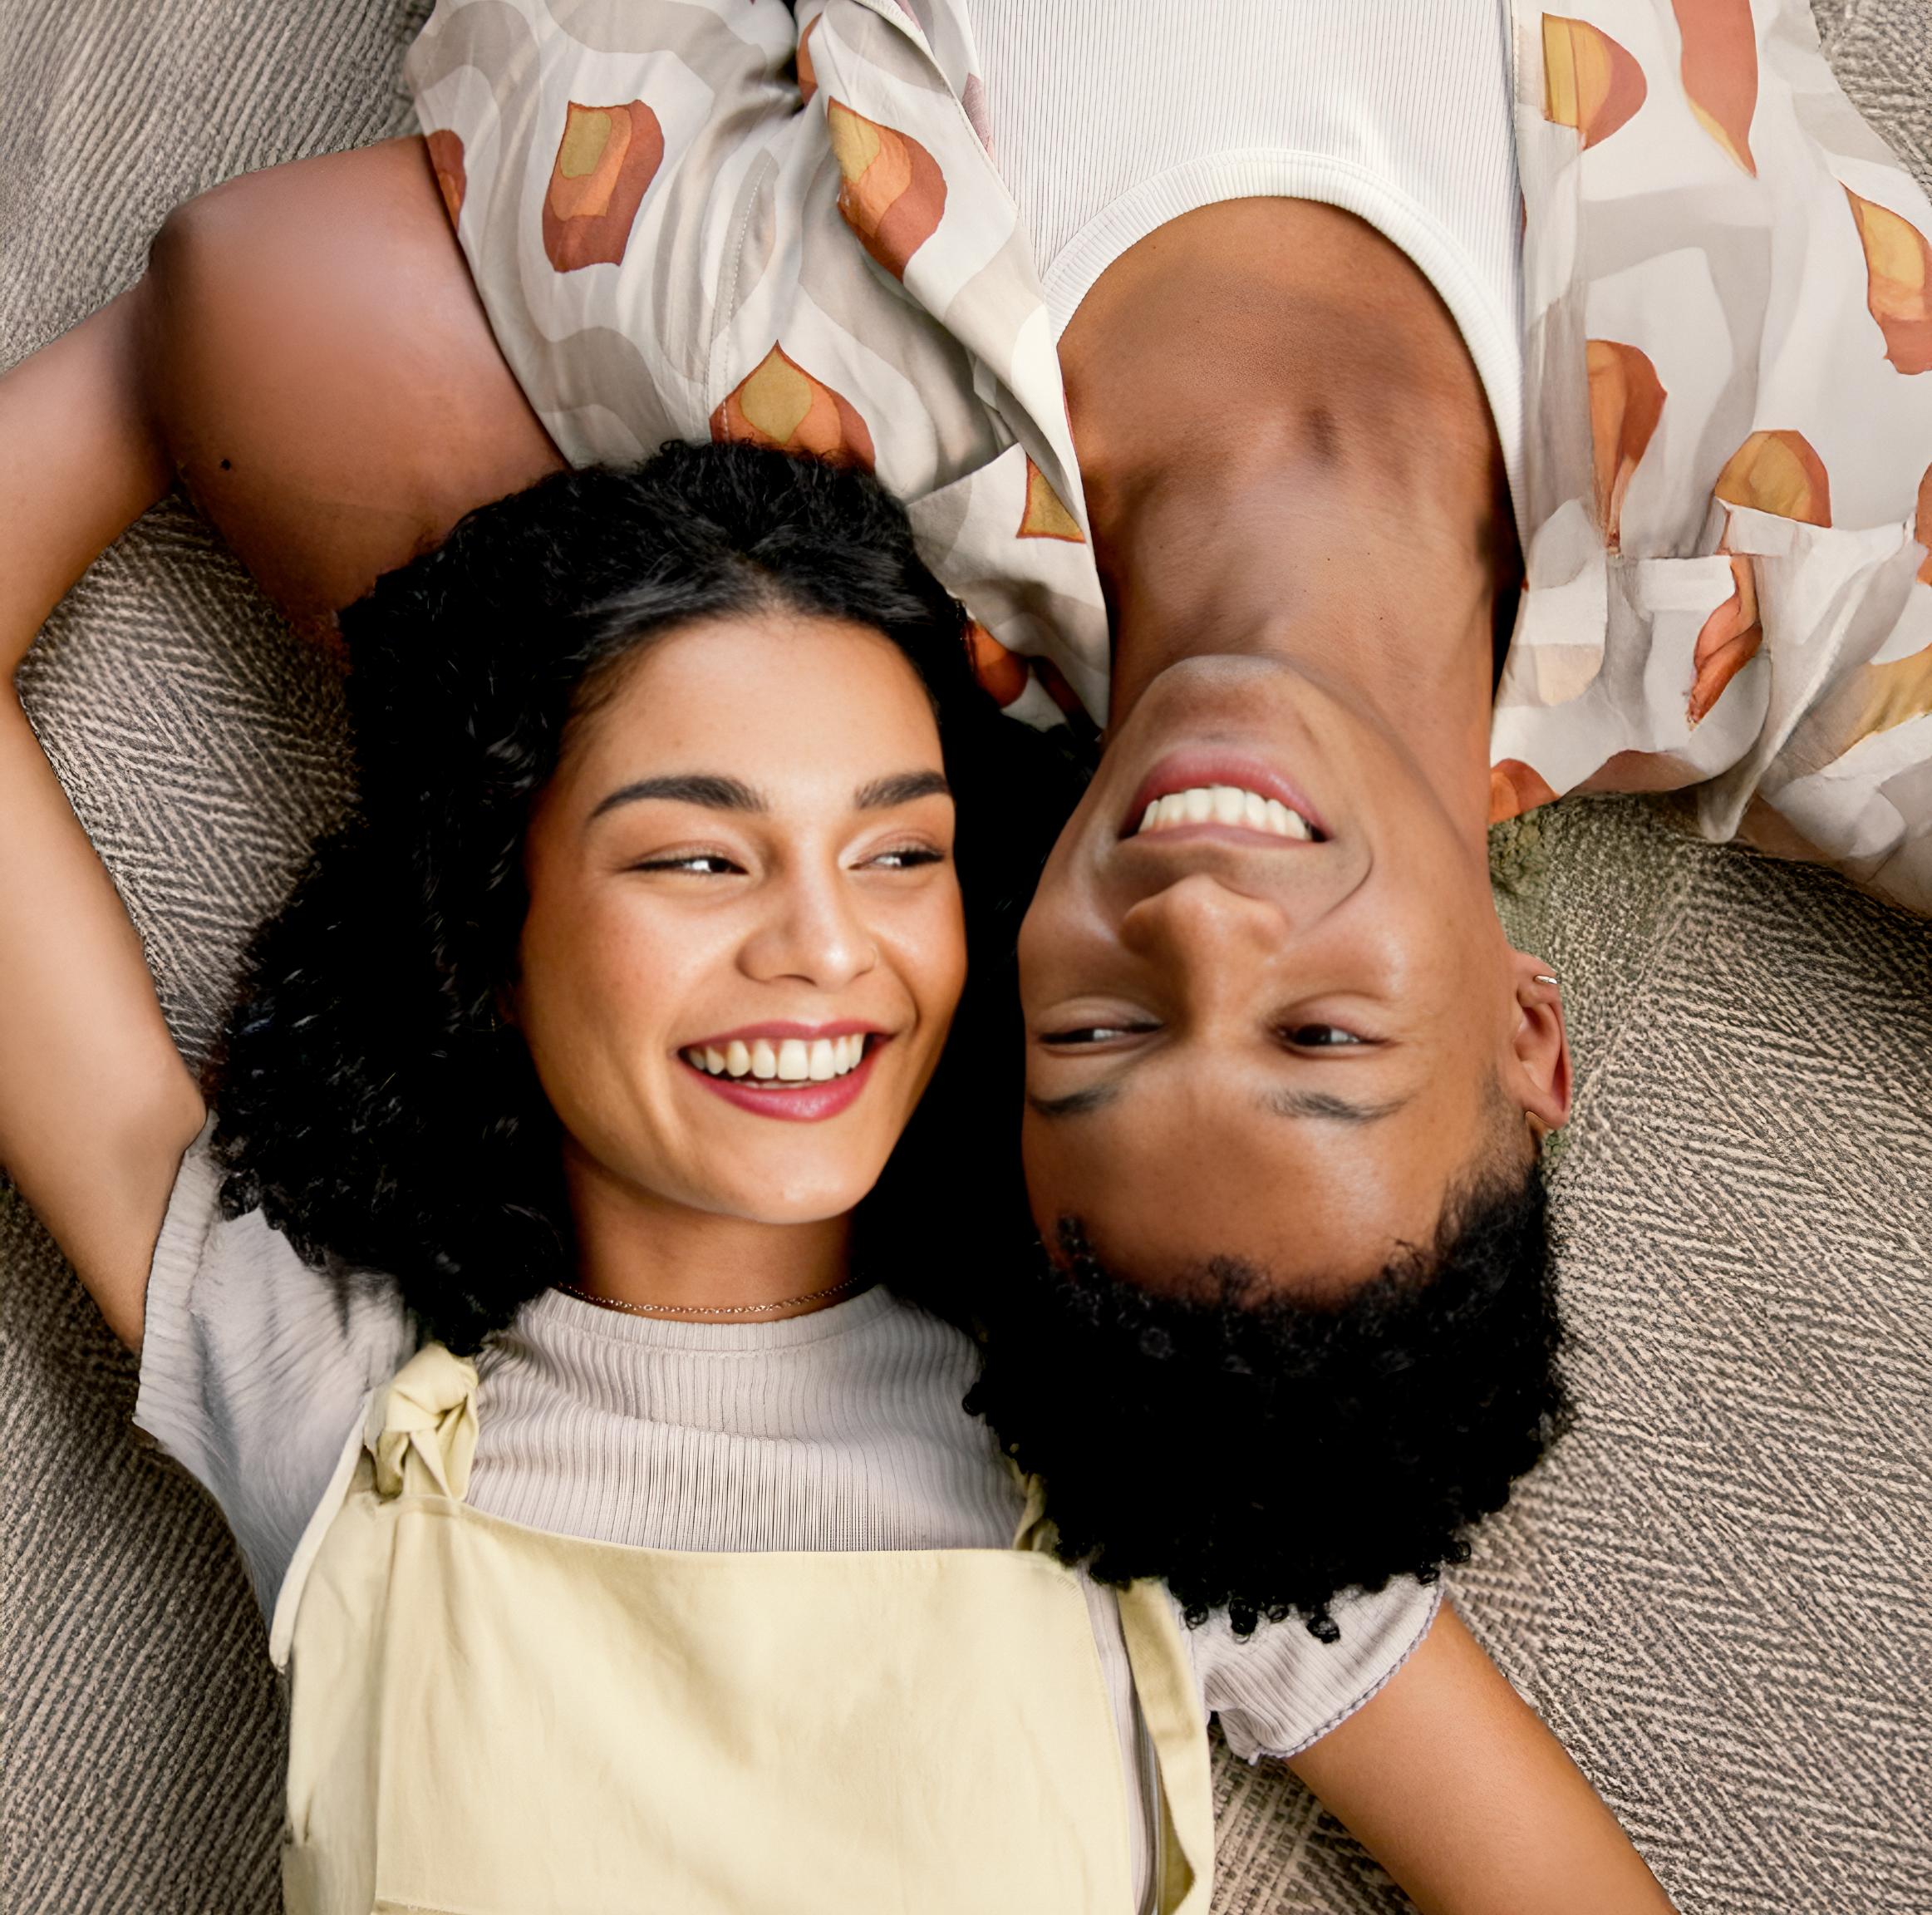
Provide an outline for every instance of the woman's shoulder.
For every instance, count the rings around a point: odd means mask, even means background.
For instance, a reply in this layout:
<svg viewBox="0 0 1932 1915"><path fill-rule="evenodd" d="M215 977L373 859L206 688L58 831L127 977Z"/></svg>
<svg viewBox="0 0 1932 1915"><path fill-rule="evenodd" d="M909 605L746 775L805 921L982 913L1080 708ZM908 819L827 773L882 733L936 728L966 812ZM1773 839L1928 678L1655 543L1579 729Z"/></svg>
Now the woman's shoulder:
<svg viewBox="0 0 1932 1915"><path fill-rule="evenodd" d="M396 1287L379 1276L338 1276L309 1266L258 1209L230 1217L222 1202L224 1176L206 1130L183 1157L150 1273L135 1420L215 1496L239 1542L265 1610L370 1391L392 1374L413 1349L416 1334Z"/></svg>

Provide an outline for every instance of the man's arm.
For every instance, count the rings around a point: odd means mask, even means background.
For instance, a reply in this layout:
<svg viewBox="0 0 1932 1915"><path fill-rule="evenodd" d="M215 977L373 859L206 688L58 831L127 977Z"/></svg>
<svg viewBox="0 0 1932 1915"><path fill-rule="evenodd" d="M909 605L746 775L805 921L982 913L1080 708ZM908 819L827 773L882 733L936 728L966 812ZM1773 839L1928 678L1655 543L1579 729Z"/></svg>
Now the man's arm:
<svg viewBox="0 0 1932 1915"><path fill-rule="evenodd" d="M1425 1915L1668 1915L1673 1906L1590 1784L1445 1604L1425 1641L1379 1695L1295 1758L1290 1765L1395 1878Z"/></svg>
<svg viewBox="0 0 1932 1915"><path fill-rule="evenodd" d="M190 495L297 629L319 633L386 573L437 544L467 511L531 485L564 463L524 396L497 347L448 218L423 140L413 137L243 175L175 209L155 241L148 279L144 386L159 430Z"/></svg>

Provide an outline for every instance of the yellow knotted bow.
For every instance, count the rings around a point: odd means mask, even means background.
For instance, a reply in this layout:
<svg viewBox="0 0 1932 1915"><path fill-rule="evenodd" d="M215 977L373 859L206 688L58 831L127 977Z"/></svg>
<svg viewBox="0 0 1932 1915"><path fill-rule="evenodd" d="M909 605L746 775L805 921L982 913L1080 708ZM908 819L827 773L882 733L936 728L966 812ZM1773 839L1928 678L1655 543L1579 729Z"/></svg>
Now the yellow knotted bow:
<svg viewBox="0 0 1932 1915"><path fill-rule="evenodd" d="M475 1398L479 1375L473 1362L455 1356L439 1342L420 1348L373 1403L364 1440L374 1459L376 1491L386 1499L401 1494L440 1494L460 1502L465 1494L478 1436Z"/></svg>

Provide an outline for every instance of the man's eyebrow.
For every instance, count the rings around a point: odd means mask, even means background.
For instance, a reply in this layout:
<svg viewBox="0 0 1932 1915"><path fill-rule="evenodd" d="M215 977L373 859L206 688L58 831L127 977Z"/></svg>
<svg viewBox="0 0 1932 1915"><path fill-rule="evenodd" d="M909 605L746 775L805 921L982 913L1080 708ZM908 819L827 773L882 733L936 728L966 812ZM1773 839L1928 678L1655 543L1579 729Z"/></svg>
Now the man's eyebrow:
<svg viewBox="0 0 1932 1915"><path fill-rule="evenodd" d="M1361 1125L1381 1120L1399 1111L1408 1101L1407 1095L1381 1104L1357 1104L1323 1091L1285 1089L1271 1093L1263 1101L1266 1108L1277 1115L1294 1120L1308 1119Z"/></svg>
<svg viewBox="0 0 1932 1915"><path fill-rule="evenodd" d="M1050 1119L1087 1115L1113 1101L1119 1094L1119 1085L1110 1082L1085 1088L1056 1098L1042 1098L1028 1092L1026 1100L1029 1108L1038 1115Z"/></svg>
<svg viewBox="0 0 1932 1915"><path fill-rule="evenodd" d="M950 795L950 787L942 772L929 770L897 774L879 778L858 789L854 796L854 808L859 810L887 809L907 804L930 795Z"/></svg>
<svg viewBox="0 0 1932 1915"><path fill-rule="evenodd" d="M717 810L761 812L768 808L762 795L739 780L716 774L668 775L640 780L615 790L601 800L591 815L592 821L617 807L647 800L666 800Z"/></svg>

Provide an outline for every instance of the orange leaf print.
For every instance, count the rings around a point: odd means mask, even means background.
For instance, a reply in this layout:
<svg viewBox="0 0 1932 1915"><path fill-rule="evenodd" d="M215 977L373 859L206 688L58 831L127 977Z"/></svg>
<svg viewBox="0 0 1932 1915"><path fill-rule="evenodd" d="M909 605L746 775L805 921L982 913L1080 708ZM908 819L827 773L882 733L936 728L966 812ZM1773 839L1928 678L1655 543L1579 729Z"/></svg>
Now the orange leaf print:
<svg viewBox="0 0 1932 1915"><path fill-rule="evenodd" d="M1932 713L1932 647L1880 665L1867 665L1858 673L1858 684L1864 698L1846 744Z"/></svg>
<svg viewBox="0 0 1932 1915"><path fill-rule="evenodd" d="M1040 657L1033 660L1033 671L1040 683L1064 715L1076 734L1091 741L1099 732L1080 697L1050 658Z"/></svg>
<svg viewBox="0 0 1932 1915"><path fill-rule="evenodd" d="M937 229L944 213L946 195L944 178L927 150L912 137L862 117L834 99L828 101L827 126L843 180L838 202L838 209L871 257L882 268L901 280L912 255Z"/></svg>
<svg viewBox="0 0 1932 1915"><path fill-rule="evenodd" d="M809 42L823 17L821 13L813 19L800 38L796 51L796 68L801 104L809 104L818 90L818 83L809 50Z"/></svg>
<svg viewBox="0 0 1932 1915"><path fill-rule="evenodd" d="M764 359L713 413L710 424L714 441L750 444L870 470L874 464L874 445L863 418L842 396L808 373L774 344Z"/></svg>
<svg viewBox="0 0 1932 1915"><path fill-rule="evenodd" d="M1620 546L1620 513L1627 486L1656 429L1667 395L1649 357L1639 348L1615 342L1588 340L1586 357L1596 493L1606 546L1614 551Z"/></svg>
<svg viewBox="0 0 1932 1915"><path fill-rule="evenodd" d="M1900 373L1915 374L1932 370L1932 248L1915 226L1890 210L1846 190L1866 256L1868 270L1868 307L1885 339L1887 357Z"/></svg>
<svg viewBox="0 0 1932 1915"><path fill-rule="evenodd" d="M1757 170L1748 139L1757 91L1757 40L1749 0L1672 0L1682 38L1681 78L1687 101L1696 120L1733 160L1753 177Z"/></svg>
<svg viewBox="0 0 1932 1915"><path fill-rule="evenodd" d="M568 102L565 128L552 170L541 214L543 250L553 268L561 274L593 264L621 263L639 206L663 158L663 140L657 116L643 101L596 108Z"/></svg>
<svg viewBox="0 0 1932 1915"><path fill-rule="evenodd" d="M1020 539L1048 538L1082 544L1087 543L1076 519L1073 517L1035 463L1027 457L1027 492L1021 521L1015 535Z"/></svg>
<svg viewBox="0 0 1932 1915"><path fill-rule="evenodd" d="M1709 614L1700 631L1694 650L1694 682L1688 697L1687 720L1694 728L1713 708L1734 676L1761 648L1763 635L1757 606L1754 574L1749 557L1733 555L1729 559L1734 583L1733 595Z"/></svg>
<svg viewBox="0 0 1932 1915"><path fill-rule="evenodd" d="M1929 468L1921 480L1917 496L1914 535L1917 542L1928 548L1928 556L1917 572L1916 578L1920 582L1932 585L1932 468Z"/></svg>
<svg viewBox="0 0 1932 1915"><path fill-rule="evenodd" d="M464 142L456 133L440 129L425 135L425 147L452 229L457 228L466 190Z"/></svg>
<svg viewBox="0 0 1932 1915"><path fill-rule="evenodd" d="M1642 106L1647 96L1647 84L1639 63L1620 44L1585 21L1546 14L1542 17L1546 119L1581 130L1585 149L1609 137L1627 122Z"/></svg>
<svg viewBox="0 0 1932 1915"><path fill-rule="evenodd" d="M1728 463L1714 487L1714 496L1724 502L1823 527L1831 525L1828 477L1823 465L1802 434L1791 431L1760 431L1751 435Z"/></svg>
<svg viewBox="0 0 1932 1915"><path fill-rule="evenodd" d="M1542 776L1524 761L1508 758L1492 766L1489 821L1492 825L1555 800L1558 795Z"/></svg>
<svg viewBox="0 0 1932 1915"><path fill-rule="evenodd" d="M971 664L976 680L1002 708L1010 704L1025 692L1030 676L1026 660L1005 648L977 621L971 621L967 628L966 642Z"/></svg>

